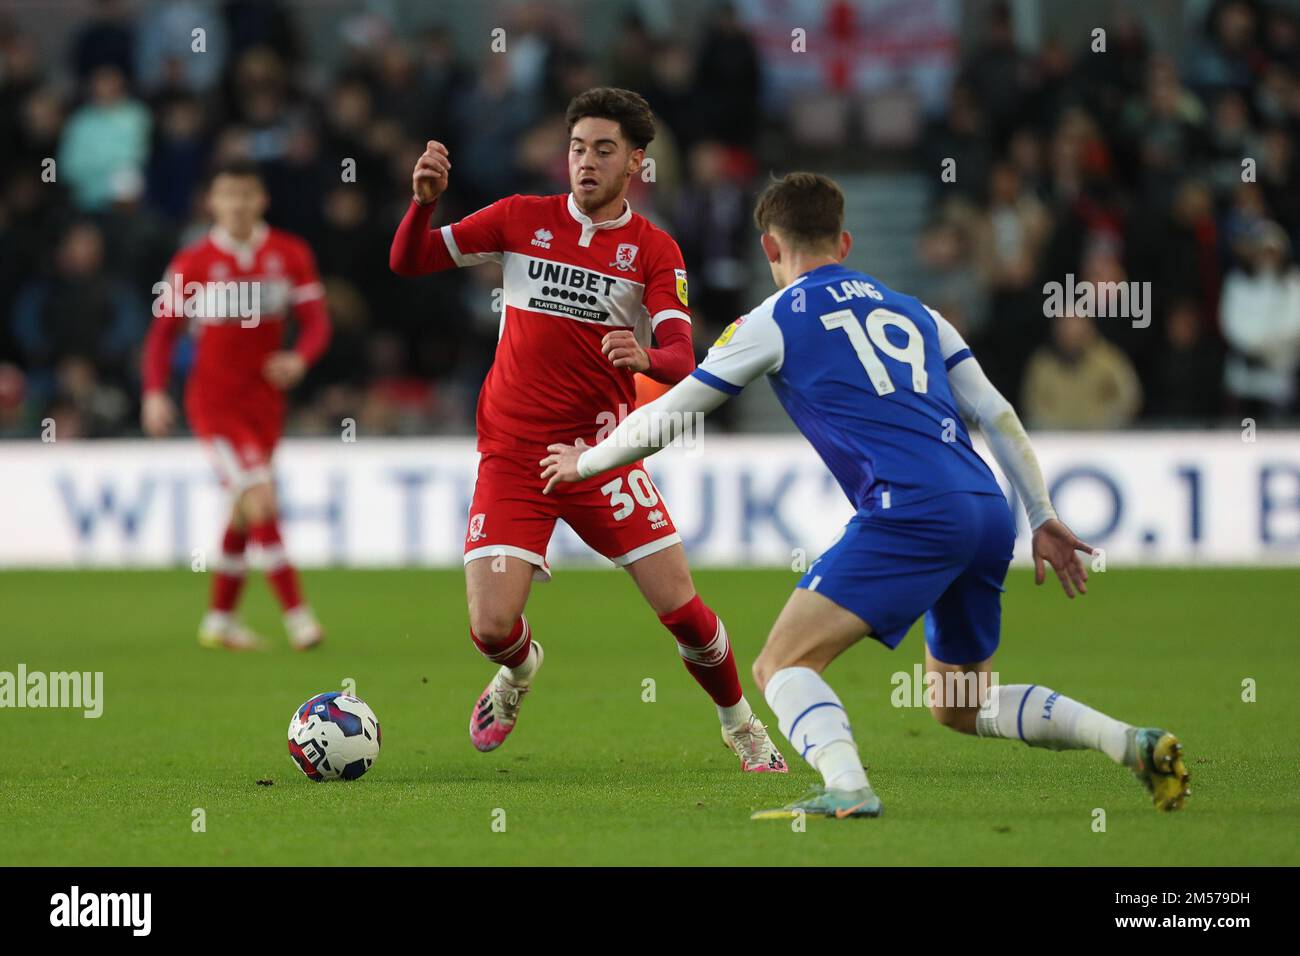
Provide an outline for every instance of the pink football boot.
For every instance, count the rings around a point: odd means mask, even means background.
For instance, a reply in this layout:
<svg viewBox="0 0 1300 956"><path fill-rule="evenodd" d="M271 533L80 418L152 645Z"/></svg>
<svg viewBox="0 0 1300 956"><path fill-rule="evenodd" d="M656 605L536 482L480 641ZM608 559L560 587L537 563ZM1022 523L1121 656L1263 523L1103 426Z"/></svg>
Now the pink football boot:
<svg viewBox="0 0 1300 956"><path fill-rule="evenodd" d="M526 683L520 683L511 679L509 669L502 666L478 698L471 712L469 728L472 743L480 752L489 752L499 747L515 727L522 697L530 690L532 678ZM534 641L537 657L533 672L534 677L543 660L542 646Z"/></svg>

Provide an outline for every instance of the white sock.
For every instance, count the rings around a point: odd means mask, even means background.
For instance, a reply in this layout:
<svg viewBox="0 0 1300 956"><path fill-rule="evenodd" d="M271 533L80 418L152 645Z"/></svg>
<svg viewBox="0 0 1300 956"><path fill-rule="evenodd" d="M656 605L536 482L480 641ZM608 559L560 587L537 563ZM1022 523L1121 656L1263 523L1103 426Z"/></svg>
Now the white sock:
<svg viewBox="0 0 1300 956"><path fill-rule="evenodd" d="M201 624L201 629L207 632L223 631L234 622L234 615L230 612L211 609L206 612Z"/></svg>
<svg viewBox="0 0 1300 956"><path fill-rule="evenodd" d="M857 790L868 786L868 781L856 746L852 741L836 740L821 747L816 762L816 768L821 773L828 789Z"/></svg>
<svg viewBox="0 0 1300 956"><path fill-rule="evenodd" d="M512 668L502 666L512 683L525 685L530 683L538 667L538 649L535 642L530 644L528 653L524 661L519 666Z"/></svg>
<svg viewBox="0 0 1300 956"><path fill-rule="evenodd" d="M721 723L724 729L733 730L745 724L753 714L752 709L743 694L737 703L729 707L715 705Z"/></svg>
<svg viewBox="0 0 1300 956"><path fill-rule="evenodd" d="M815 671L805 667L783 668L773 674L765 689L766 700L777 718L779 729L795 749L821 773L828 787L851 790L864 788L867 783L842 703L832 689Z"/></svg>
<svg viewBox="0 0 1300 956"><path fill-rule="evenodd" d="M1104 753L1117 763L1124 763L1128 725L1050 689L1039 685L1007 685L992 687L976 719L976 728L978 736L1020 739L1032 746L1058 750L1071 749L1093 749Z"/></svg>

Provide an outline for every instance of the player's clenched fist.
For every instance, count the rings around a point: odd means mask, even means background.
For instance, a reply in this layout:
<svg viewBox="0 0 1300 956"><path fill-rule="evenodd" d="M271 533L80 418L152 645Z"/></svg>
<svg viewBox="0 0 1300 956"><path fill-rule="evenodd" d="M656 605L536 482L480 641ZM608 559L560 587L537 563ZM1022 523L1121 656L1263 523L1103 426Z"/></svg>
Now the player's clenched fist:
<svg viewBox="0 0 1300 956"><path fill-rule="evenodd" d="M160 437L169 433L176 421L176 408L170 397L162 392L149 392L143 397L141 413L142 425L146 433L153 437Z"/></svg>
<svg viewBox="0 0 1300 956"><path fill-rule="evenodd" d="M637 343L634 332L624 329L611 332L605 335L602 341L602 351L615 368L627 368L634 372L644 372L650 367L648 352Z"/></svg>
<svg viewBox="0 0 1300 956"><path fill-rule="evenodd" d="M426 149L417 161L414 168L412 178L413 193L417 202L424 204L432 202L447 189L449 173L451 166L447 149L444 145L431 139L427 144Z"/></svg>

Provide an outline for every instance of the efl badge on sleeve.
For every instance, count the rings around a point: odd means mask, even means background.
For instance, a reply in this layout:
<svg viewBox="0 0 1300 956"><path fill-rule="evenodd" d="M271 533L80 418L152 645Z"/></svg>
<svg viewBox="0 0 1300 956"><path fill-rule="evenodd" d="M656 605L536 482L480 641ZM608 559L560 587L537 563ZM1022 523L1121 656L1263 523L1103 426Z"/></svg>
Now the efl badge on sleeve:
<svg viewBox="0 0 1300 956"><path fill-rule="evenodd" d="M676 294L679 300L684 307L688 306L688 296L687 277L686 270L682 269L674 269Z"/></svg>
<svg viewBox="0 0 1300 956"><path fill-rule="evenodd" d="M721 347L726 345L730 342L736 331L745 321L744 316L738 318L725 328L713 344L714 347Z"/></svg>

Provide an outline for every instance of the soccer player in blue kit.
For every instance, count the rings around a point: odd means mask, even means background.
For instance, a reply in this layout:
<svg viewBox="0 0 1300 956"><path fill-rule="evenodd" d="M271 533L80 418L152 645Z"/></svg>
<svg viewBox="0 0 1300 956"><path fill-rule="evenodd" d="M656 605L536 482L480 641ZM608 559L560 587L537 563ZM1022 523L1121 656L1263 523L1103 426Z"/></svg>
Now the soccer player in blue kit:
<svg viewBox="0 0 1300 956"><path fill-rule="evenodd" d="M820 674L842 651L869 635L892 650L920 615L925 617L926 671L934 676L932 715L942 724L964 734L1020 740L1036 748L1098 750L1133 771L1160 810L1179 809L1190 794L1181 743L1160 728L1131 726L1039 684L987 684L1000 633L1000 598L1016 535L1010 509L990 469L974 450L962 418L975 422L1027 509L1037 584L1050 563L1069 598L1086 592L1087 572L1077 552L1093 552L1056 517L1028 436L1010 404L990 383L960 335L937 311L843 265L852 238L843 228L843 194L828 177L800 171L773 182L759 199L754 216L778 292L724 330L696 371L659 399L633 412L598 446L552 445L541 463L548 493L557 482L581 480L638 459L671 442L691 413L710 411L765 374L784 408L821 457L857 510L837 539L806 572L776 621L752 671L786 737L825 782L786 807L754 813L754 819L787 818L803 813L839 818L880 815L882 803L868 782L842 702Z"/></svg>

